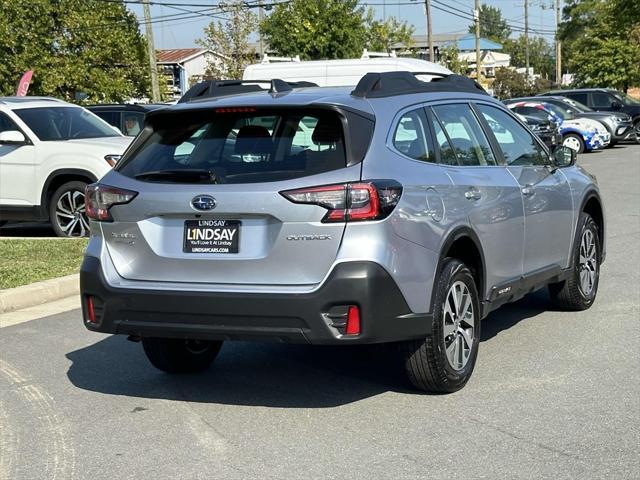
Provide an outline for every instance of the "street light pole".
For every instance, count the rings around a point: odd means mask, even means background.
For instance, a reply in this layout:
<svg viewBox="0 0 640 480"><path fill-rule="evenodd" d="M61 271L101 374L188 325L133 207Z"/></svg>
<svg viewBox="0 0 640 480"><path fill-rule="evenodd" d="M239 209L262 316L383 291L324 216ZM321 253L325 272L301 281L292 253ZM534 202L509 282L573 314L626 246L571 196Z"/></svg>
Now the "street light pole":
<svg viewBox="0 0 640 480"><path fill-rule="evenodd" d="M559 30L561 17L560 16L560 8L561 0L556 0L556 83L558 87L561 86L562 82L561 54L561 42L559 36Z"/></svg>
<svg viewBox="0 0 640 480"><path fill-rule="evenodd" d="M143 7L144 19L146 27L146 36L149 59L150 74L152 90L152 100L155 104L161 101L160 94L155 51L153 33L153 27L151 23L151 17L149 4L149 0L143 0Z"/></svg>
<svg viewBox="0 0 640 480"><path fill-rule="evenodd" d="M529 57L529 49L528 26L528 0L524 0L525 19L525 29L524 33L525 39L525 56L526 76L527 82L529 79L529 68L530 64Z"/></svg>
<svg viewBox="0 0 640 480"><path fill-rule="evenodd" d="M427 29L428 49L429 61L433 62L435 61L433 43L432 28L431 9L430 0L425 0L425 12L427 19Z"/></svg>
<svg viewBox="0 0 640 480"><path fill-rule="evenodd" d="M481 77L481 65L480 42L480 0L475 0L475 9L474 13L475 21L475 39L476 61L476 79L478 83L480 83Z"/></svg>

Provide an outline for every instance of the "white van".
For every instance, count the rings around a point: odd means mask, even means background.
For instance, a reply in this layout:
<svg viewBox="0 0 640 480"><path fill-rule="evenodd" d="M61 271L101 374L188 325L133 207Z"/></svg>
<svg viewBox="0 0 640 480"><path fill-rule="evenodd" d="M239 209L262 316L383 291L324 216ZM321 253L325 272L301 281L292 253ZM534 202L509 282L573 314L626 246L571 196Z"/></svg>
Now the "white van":
<svg viewBox="0 0 640 480"><path fill-rule="evenodd" d="M378 58L372 58L333 60L279 62L255 64L247 66L243 75L243 80L269 80L276 78L289 82L304 81L312 82L320 86L347 86L356 85L365 74L371 72L406 71L416 73L424 71L425 75L416 76L421 80L430 81L434 76L427 74L446 75L453 74L450 70L438 64L418 59L394 57Z"/></svg>

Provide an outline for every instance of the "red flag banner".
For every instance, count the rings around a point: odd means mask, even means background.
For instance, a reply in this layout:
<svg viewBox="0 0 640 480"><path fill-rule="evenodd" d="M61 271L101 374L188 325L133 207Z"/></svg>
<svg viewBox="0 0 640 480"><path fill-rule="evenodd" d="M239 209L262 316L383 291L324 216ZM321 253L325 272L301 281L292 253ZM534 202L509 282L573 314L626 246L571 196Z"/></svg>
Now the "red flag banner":
<svg viewBox="0 0 640 480"><path fill-rule="evenodd" d="M30 71L25 72L19 82L16 92L16 96L21 97L26 96L33 74L33 70L28 70Z"/></svg>

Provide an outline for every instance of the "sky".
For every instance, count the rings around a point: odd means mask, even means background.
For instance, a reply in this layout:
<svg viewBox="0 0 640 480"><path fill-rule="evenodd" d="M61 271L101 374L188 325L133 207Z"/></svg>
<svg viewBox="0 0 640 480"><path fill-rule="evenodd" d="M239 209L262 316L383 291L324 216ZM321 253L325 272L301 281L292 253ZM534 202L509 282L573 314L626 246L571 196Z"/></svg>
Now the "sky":
<svg viewBox="0 0 640 480"><path fill-rule="evenodd" d="M162 49L196 47L195 41L203 36L203 29L213 19L205 13L211 13L213 9L206 10L207 6L216 6L220 0L151 0L151 17L154 19L154 36L156 47ZM474 0L432 0L432 26L434 34L445 33L466 33L471 22ZM426 18L424 12L424 2L420 0L363 0L360 5L374 8L377 18L394 16L409 23L415 27L415 34L426 34ZM553 0L529 0L529 25L531 37L536 35L536 30L552 41L555 28L555 12L552 7ZM502 16L516 29L524 29L524 0L489 0L482 2L502 9ZM142 5L129 2L128 7L143 22ZM263 0L264 4L283 0ZM511 36L518 36L522 31L517 31Z"/></svg>

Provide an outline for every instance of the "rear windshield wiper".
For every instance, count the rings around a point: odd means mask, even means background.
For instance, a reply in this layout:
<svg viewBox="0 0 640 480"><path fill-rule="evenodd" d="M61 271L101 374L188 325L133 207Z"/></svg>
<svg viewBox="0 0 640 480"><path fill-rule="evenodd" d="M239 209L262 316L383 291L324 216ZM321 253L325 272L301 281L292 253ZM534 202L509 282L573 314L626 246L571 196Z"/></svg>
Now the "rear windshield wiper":
<svg viewBox="0 0 640 480"><path fill-rule="evenodd" d="M213 171L202 169L176 169L174 170L163 170L151 171L140 173L134 176L138 180L145 180L162 182L181 183L201 183L214 184L218 183L216 175Z"/></svg>

